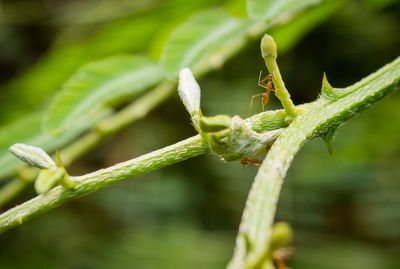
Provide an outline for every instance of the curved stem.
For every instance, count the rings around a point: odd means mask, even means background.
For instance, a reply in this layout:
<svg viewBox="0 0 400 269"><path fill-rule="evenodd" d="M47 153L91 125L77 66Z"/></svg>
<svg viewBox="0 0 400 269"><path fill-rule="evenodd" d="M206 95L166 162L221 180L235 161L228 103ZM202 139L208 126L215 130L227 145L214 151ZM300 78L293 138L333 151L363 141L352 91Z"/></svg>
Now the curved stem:
<svg viewBox="0 0 400 269"><path fill-rule="evenodd" d="M400 57L391 63L385 66L359 83L349 88L349 94L335 101L327 102L321 99L303 106L301 113L285 131L274 145L260 169L250 192L237 240L237 244L234 257L229 268L246 268L252 268L262 262L265 257L269 242L270 232L283 179L295 154L304 142L308 139L321 134L337 127L389 93L398 88L400 84ZM34 198L0 215L0 232L5 231L41 213L75 198L103 188L134 176L140 175L190 158L206 152L208 147L201 137L198 135L164 148L131 160L85 175L71 178L76 184L74 190L67 190L60 186ZM285 123L286 112L277 111L265 113L247 120L249 127L258 126L265 126L266 129L275 126L277 122ZM250 250L246 250L246 244L251 246ZM266 122L261 125L260 120ZM271 119L272 125L268 124Z"/></svg>
<svg viewBox="0 0 400 269"><path fill-rule="evenodd" d="M104 133L111 134L117 131L134 121L143 117L152 109L163 101L169 95L173 92L173 87L169 88L165 85L174 85L170 82L166 82L133 103L125 109L98 125L99 133L96 131L91 132L70 145L60 152L60 154L66 166L73 161L91 149L104 139ZM267 24L263 22L254 22L244 34L244 36L234 41L223 50L219 50L217 54L213 56L214 61L203 62L198 68L196 73L196 77L200 76L220 66L246 46L251 39L255 39L262 35L269 27L280 23L281 19L279 17L275 20ZM26 184L18 189L14 189L14 193L7 192L3 199L0 197L0 207L15 197L30 184ZM7 190L9 185L17 184L18 178L14 178L0 190L0 195L3 193L3 189ZM285 20L289 20L297 16L297 12L289 14L285 14ZM282 124L279 128L286 126L288 124ZM140 104L141 100L147 100L142 104ZM283 117L280 121L284 121ZM264 124L259 122L261 126ZM282 110L280 113L284 113Z"/></svg>
<svg viewBox="0 0 400 269"><path fill-rule="evenodd" d="M296 153L306 140L325 133L335 131L339 125L352 118L391 92L399 88L400 84L400 57L361 81L364 83L357 83L344 90L350 94L331 102L320 99L314 102L296 118L290 126L286 128L274 144L260 168L250 191L240 226L237 238L235 253L228 268L258 268L267 260L268 249L277 203L284 178Z"/></svg>

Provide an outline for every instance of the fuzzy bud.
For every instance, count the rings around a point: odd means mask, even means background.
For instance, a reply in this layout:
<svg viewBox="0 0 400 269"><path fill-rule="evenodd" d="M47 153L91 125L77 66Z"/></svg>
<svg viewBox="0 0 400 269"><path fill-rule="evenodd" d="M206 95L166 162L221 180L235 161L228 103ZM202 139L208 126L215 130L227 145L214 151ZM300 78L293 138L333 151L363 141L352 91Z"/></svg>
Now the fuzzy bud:
<svg viewBox="0 0 400 269"><path fill-rule="evenodd" d="M44 151L40 148L23 144L22 143L18 143L13 145L9 148L9 151L21 160L35 167L42 169L55 169L56 165L49 155Z"/></svg>

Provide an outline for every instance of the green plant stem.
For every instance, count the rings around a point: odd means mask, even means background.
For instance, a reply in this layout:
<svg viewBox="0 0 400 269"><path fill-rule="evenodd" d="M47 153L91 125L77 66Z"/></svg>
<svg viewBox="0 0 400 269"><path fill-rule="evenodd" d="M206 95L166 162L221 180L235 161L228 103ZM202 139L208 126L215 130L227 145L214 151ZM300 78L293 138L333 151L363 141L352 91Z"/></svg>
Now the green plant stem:
<svg viewBox="0 0 400 269"><path fill-rule="evenodd" d="M277 156L271 153L279 150L272 150L279 146L274 146L265 163L260 170L261 175L264 170L264 176L274 176L278 179L282 179L294 155L303 142L314 135L322 135L324 128L328 130L336 127L347 119L342 115L354 115L358 113L360 108L369 104L366 100L370 99L372 103L388 92L380 86L383 85L390 85L385 82L390 81L396 85L398 84L398 76L395 84L390 73L390 68L398 73L398 63L398 59L386 67L353 86L355 92L352 92L336 102L328 103L322 100L303 106L300 119L296 119L294 123L284 133L283 137L302 119L301 123L297 131L301 139L294 144L290 144L295 151L286 151L285 147L279 148L285 152L285 156L277 154ZM78 182L76 191L68 191L58 187L52 190L48 194L39 196L15 208L11 209L0 216L0 224L1 230L5 230L15 225L20 219L22 221L39 213L71 199L124 179L137 174L145 173L172 163L167 161L163 162L158 166L151 165L146 168L140 168L140 165L149 165L140 161L142 157L126 162L127 163L137 160L138 163L125 167L126 169L121 171L117 170L119 165L84 176L75 178ZM105 135L116 131L131 122L130 118L135 119L135 112L141 111L138 107L137 109L129 108L130 112L122 113L116 119L115 123L110 120L109 123L104 125L100 124L97 130L90 133L65 149L63 159L67 163L71 161L97 144ZM248 205L255 204L262 209L262 213L256 214L250 205L246 210L245 215L250 217L244 219L243 229L252 226L245 223L258 223L255 227L262 227L267 228L265 234L262 238L265 245L268 240L268 234L271 221L274 218L269 218L264 211L271 212L265 208L273 208L276 206L266 206L275 203L277 199L273 199L268 203L260 198L257 203L248 202ZM253 124L264 131L271 126L281 125L280 128L287 126L287 122L285 121L286 113L281 111L276 111L271 114L272 124L268 124L269 117L264 118L259 116L264 122L251 119L247 121L253 129ZM223 63L247 43L239 39L237 47L233 51L218 59L218 63ZM265 254L262 245L257 245L259 240L255 240L254 254L250 255L256 258L252 259L256 261ZM248 35L254 37L264 32L268 25L256 25L258 27L249 29ZM317 111L328 109L333 113L335 104L340 104L342 107L329 117L323 117L330 113L318 115ZM285 107L284 102L281 102L289 115L296 115L296 108L290 104ZM266 163L282 170L276 174L267 171ZM194 156L199 153L193 155L189 154L183 158L179 155L171 156L175 162ZM264 193L269 190L261 183L260 175L255 180ZM307 119L314 124L320 124L320 126L313 126L309 127L309 123L303 118L307 115L313 115L314 119ZM276 180L277 187L273 188L273 192L279 194L281 182ZM5 188L5 190L17 190L18 184L12 184L13 188ZM99 180L99 186L90 181L92 177ZM370 94L375 93L376 95L367 96L359 90L363 89ZM376 92L372 92L371 87L377 80L379 85L374 85ZM109 171L108 175L103 177L98 173ZM249 239L253 240L252 236L258 233L253 233L249 232ZM249 198L254 197L254 185ZM381 81L379 76L386 78L388 81ZM128 169L134 169L142 171L137 173ZM220 65L211 65L208 69L214 68ZM148 98L148 102L154 101L154 97ZM160 98L159 102L155 102L154 106L165 99ZM273 72L274 77L278 78L277 72ZM270 155L276 158L270 161ZM282 161L284 165L282 163L278 166L278 160ZM362 101L356 98L363 96ZM258 218L267 219L267 221L262 221ZM117 174L111 170L116 168ZM85 184L88 179L91 183ZM271 197L278 197L278 195L273 196L271 192ZM163 154L161 149L158 153ZM251 219L251 221L244 221L247 219ZM348 99L348 103L343 102ZM320 134L316 133L319 129ZM156 157L151 154L148 156ZM201 147L205 147L202 143ZM12 192L8 191L8 195ZM392 88L388 86L387 89Z"/></svg>
<svg viewBox="0 0 400 269"><path fill-rule="evenodd" d="M47 193L36 197L22 204L7 211L0 216L0 232L5 231L29 219L34 216L75 198L97 190L104 187L138 175L146 173L198 155L206 152L208 147L199 134L198 135L167 147L142 156L132 160L92 173L78 177L70 177L75 183L75 190L67 190L59 186L51 190ZM246 121L255 131L270 130L277 128L281 128L287 125L284 120L286 113L281 110L276 111L270 111L254 116Z"/></svg>
<svg viewBox="0 0 400 269"><path fill-rule="evenodd" d="M254 268L263 263L267 253L272 225L280 190L287 171L294 156L304 142L308 139L319 136L336 128L400 86L400 57L353 86L345 89L347 95L335 101L327 101L321 98L312 103L302 106L301 113L283 133L273 146L259 170L250 192L239 231L235 252L229 268ZM71 178L75 183L75 190L68 190L59 186L20 205L15 207L0 215L0 232L5 231L39 214L73 199L129 178L146 173L190 158L206 152L208 147L201 137L198 135L164 148L142 156L86 175ZM286 114L281 111L270 111L246 120L250 127L257 131L265 131L283 124L279 128L286 126L285 120ZM264 126L265 130L259 130L260 126ZM250 249L246 250L246 245L250 245Z"/></svg>
<svg viewBox="0 0 400 269"><path fill-rule="evenodd" d="M285 86L276 60L277 58L277 46L272 36L265 34L261 42L261 53L264 59L266 65L269 71L272 75L272 79L275 90L275 94L280 101L287 114L294 118L297 116L297 110L290 97L290 95Z"/></svg>
<svg viewBox="0 0 400 269"><path fill-rule="evenodd" d="M380 99L399 88L400 84L400 57L356 84L343 90L347 94L343 97L329 102L320 98L298 116L288 128L286 128L274 144L260 168L250 191L239 229L234 255L229 266L230 269L243 268L260 268L267 258L268 248L277 204L284 177L295 155L306 140L336 130L339 125L354 117ZM250 245L250 249L245 248Z"/></svg>
<svg viewBox="0 0 400 269"><path fill-rule="evenodd" d="M36 197L18 206L7 211L0 216L0 233L24 222L34 216L55 207L72 199L86 194L92 192L109 185L114 184L128 178L146 173L204 153L207 151L207 146L199 135L193 137L167 147L125 162L79 177L71 177L75 184L74 190L67 190L60 186L56 187L45 194Z"/></svg>
<svg viewBox="0 0 400 269"><path fill-rule="evenodd" d="M267 63L267 67L270 72L272 73L273 81L275 89L275 94L279 100L280 100L283 107L288 113L290 115L294 117L297 115L297 110L290 97L290 95L284 84L279 68L276 61L271 62Z"/></svg>
<svg viewBox="0 0 400 269"><path fill-rule="evenodd" d="M111 134L116 132L125 126L142 117L161 102L169 95L173 93L173 87L169 88L165 85L172 85L171 82L165 82L151 92L148 93L141 98L134 102L126 108L102 123L98 125L100 132L94 131L87 134L62 150L60 154L65 165L65 167L91 149L104 139L103 133ZM277 18L276 20L267 24L259 21L250 26L246 34L233 42L228 46L214 55L209 56L208 60L198 67L195 73L196 77L205 74L214 69L219 68L230 58L247 46L250 40L259 38L268 28L281 22L281 18ZM7 202L11 200L32 183L34 179L22 181L18 178L14 178L2 188L0 190L0 207L4 206ZM284 15L285 20L288 21L299 15L296 13ZM17 185L16 181L20 181L21 188L9 188L8 185ZM284 118L278 117L279 121L283 122ZM257 124L263 125L265 124L257 120ZM280 116L284 114L284 111L279 111ZM141 106L141 100L146 100ZM288 125L282 124L280 128Z"/></svg>
<svg viewBox="0 0 400 269"><path fill-rule="evenodd" d="M75 160L92 149L108 136L120 130L131 123L144 117L153 109L174 93L176 83L172 82L165 82L136 100L117 113L102 121L98 124L96 129L86 134L60 151L60 155L63 162L64 166L68 166ZM33 182L38 174L36 169L31 169L33 173L30 173L29 178L24 178L16 177L0 189L0 207L2 206L14 198Z"/></svg>

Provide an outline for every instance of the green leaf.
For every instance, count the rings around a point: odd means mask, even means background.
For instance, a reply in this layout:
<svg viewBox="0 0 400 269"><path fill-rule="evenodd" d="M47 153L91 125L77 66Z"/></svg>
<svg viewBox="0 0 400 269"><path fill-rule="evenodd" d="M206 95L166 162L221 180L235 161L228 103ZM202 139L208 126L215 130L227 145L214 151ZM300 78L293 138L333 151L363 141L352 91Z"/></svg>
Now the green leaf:
<svg viewBox="0 0 400 269"><path fill-rule="evenodd" d="M281 55L290 50L294 46L309 32L317 25L321 23L331 17L338 9L342 7L345 2L344 0L337 0L333 1L325 1L318 5L314 7L308 9L304 12L302 12L286 23L277 25L271 28L268 32L271 36L273 36L278 46L280 56Z"/></svg>
<svg viewBox="0 0 400 269"><path fill-rule="evenodd" d="M310 5L318 4L322 0L247 0L247 8L249 17L255 19L269 21L290 13L292 13L302 9Z"/></svg>
<svg viewBox="0 0 400 269"><path fill-rule="evenodd" d="M117 56L90 63L84 66L65 83L62 89L55 97L48 108L45 120L45 130L52 133L59 133L75 126L79 122L85 121L92 118L103 108L112 102L114 104L138 94L161 81L164 75L163 71L160 66L144 56L125 56Z"/></svg>
<svg viewBox="0 0 400 269"><path fill-rule="evenodd" d="M162 64L169 74L174 77L178 74L179 70L183 68L191 68L196 74L196 68L200 66L203 60L217 51L227 47L233 42L245 38L245 32L249 25L249 21L245 21L234 17L222 9L213 9L198 13L193 16L187 21L176 29L171 36L164 49L161 59Z"/></svg>
<svg viewBox="0 0 400 269"><path fill-rule="evenodd" d="M25 142L33 139L37 134L41 132L40 125L41 127L41 116L38 112L27 116L20 120L0 128L0 177L8 176L12 174L17 167L23 163L13 155L9 153L8 148L12 145L19 142ZM32 142L27 144L33 144Z"/></svg>
<svg viewBox="0 0 400 269"><path fill-rule="evenodd" d="M145 10L135 9L128 15L106 23L82 24L77 26L81 18L77 21L69 21L69 24L76 24L71 27L57 27L56 35L50 49L37 60L27 71L16 77L4 86L0 86L2 94L0 101L0 124L10 122L30 112L34 108L39 108L53 94L57 91L60 87L79 67L88 62L123 53L135 53L139 52L150 56L154 59L158 59L162 49L170 34L175 27L187 19L190 15L199 10L214 5L214 1L204 0L191 1L181 0L167 0L165 1L146 1ZM76 12L68 9L64 14L70 18L79 16ZM124 1L117 2L108 0L102 2L109 2L116 6L122 6ZM63 18L55 16L51 23L61 22ZM82 10L86 14L93 16L90 11ZM96 5L98 1L86 1ZM82 1L77 1L82 5Z"/></svg>

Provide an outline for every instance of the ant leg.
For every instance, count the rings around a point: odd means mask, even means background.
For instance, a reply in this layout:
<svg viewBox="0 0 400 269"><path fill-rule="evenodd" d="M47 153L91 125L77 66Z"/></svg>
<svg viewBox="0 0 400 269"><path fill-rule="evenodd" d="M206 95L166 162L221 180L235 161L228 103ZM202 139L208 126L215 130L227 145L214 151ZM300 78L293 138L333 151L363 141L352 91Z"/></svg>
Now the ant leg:
<svg viewBox="0 0 400 269"><path fill-rule="evenodd" d="M266 78L264 79L260 82L258 84L259 86L265 88L263 89L268 89L268 84L270 83L269 81L266 85L265 82Z"/></svg>
<svg viewBox="0 0 400 269"><path fill-rule="evenodd" d="M250 116L250 114L252 106L253 100L255 97L261 96L265 93L260 93L262 94L253 95L251 100L250 107L248 112L248 116Z"/></svg>
<svg viewBox="0 0 400 269"><path fill-rule="evenodd" d="M268 84L265 84L265 81L270 79L268 77L267 75L265 78L261 79L262 75L262 71L260 71L259 79L258 80L258 84L259 86L265 88L266 90L268 86L267 85L271 82L268 82Z"/></svg>
<svg viewBox="0 0 400 269"><path fill-rule="evenodd" d="M265 77L265 78L261 80L259 79L258 85L266 89L271 88L272 88L272 78L271 74L270 74ZM266 80L267 82L267 83L265 82Z"/></svg>
<svg viewBox="0 0 400 269"><path fill-rule="evenodd" d="M264 95L261 100L262 106L262 110L264 113L264 97L265 99Z"/></svg>

